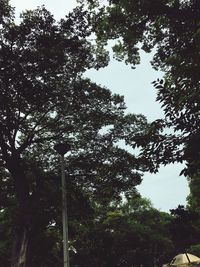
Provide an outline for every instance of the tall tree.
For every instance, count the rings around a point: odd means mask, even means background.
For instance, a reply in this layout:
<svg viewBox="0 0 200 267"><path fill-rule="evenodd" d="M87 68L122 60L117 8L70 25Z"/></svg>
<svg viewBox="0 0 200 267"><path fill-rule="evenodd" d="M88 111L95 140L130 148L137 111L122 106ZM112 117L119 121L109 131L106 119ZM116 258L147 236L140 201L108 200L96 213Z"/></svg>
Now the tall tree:
<svg viewBox="0 0 200 267"><path fill-rule="evenodd" d="M88 68L94 67L98 68L107 64L107 56L90 44L87 38L91 33L91 28L88 24L89 16L79 7L59 22L55 22L52 15L43 7L22 13L19 25L14 22L14 14L6 1L0 2L6 9L2 16L0 43L0 87L0 158L2 168L11 174L6 177L9 192L5 197L9 198L12 191L15 205L14 227L15 237L11 266L22 267L31 266L31 244L35 228L40 222L41 214L40 205L43 201L43 188L45 181L45 172L55 170L56 155L53 146L58 142L69 141L73 147L68 157L69 173L75 185L81 187L92 197L100 198L102 195L107 202L111 196L119 197L121 190L128 194L141 180L141 171L146 168L146 163L118 146L120 140L127 142L133 134L145 130L147 123L143 116L129 115L124 115L125 105L121 96L113 94L108 90L81 78L82 73ZM6 182L2 179L2 183Z"/></svg>
<svg viewBox="0 0 200 267"><path fill-rule="evenodd" d="M144 0L138 0L134 1L128 0L112 0L107 2L107 5L98 5L98 1L88 1L93 15L93 25L97 35L98 43L106 44L108 39L115 39L116 43L113 48L116 58L135 65L140 62L139 52L141 48L146 52L153 51L154 57L152 61L152 65L156 70L159 69L165 72L164 80L159 80L154 83L157 90L157 101L161 102L163 108L165 113L165 120L159 120L153 123L146 137L138 138L138 144L143 146L144 154L148 155L154 164L152 171L156 171L160 163L182 162L186 161L186 168L182 171L186 175L193 175L199 172L200 145L199 135L200 137L199 78L199 64L200 60L199 55L199 40L200 36L199 27L200 5L199 0L158 0L154 1ZM168 134L162 132L169 127L173 130Z"/></svg>

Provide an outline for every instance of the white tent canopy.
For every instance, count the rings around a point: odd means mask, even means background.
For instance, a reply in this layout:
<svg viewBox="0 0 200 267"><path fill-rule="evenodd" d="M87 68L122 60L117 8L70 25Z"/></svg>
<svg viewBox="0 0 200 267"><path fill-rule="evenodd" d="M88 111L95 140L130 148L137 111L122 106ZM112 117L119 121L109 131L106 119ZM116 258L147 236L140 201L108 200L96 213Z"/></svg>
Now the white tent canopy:
<svg viewBox="0 0 200 267"><path fill-rule="evenodd" d="M191 263L198 263L196 264L200 263L200 258L194 255L187 253L182 253L184 254L179 254L173 258L174 259L170 262L170 266L178 266L182 267L186 266Z"/></svg>

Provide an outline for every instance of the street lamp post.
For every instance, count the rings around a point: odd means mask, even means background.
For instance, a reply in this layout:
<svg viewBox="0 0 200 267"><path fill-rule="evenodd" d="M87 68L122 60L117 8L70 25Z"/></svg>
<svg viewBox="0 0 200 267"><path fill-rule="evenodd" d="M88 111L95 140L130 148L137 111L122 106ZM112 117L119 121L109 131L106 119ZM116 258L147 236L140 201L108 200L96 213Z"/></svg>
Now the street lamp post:
<svg viewBox="0 0 200 267"><path fill-rule="evenodd" d="M67 197L66 188L65 171L64 156L70 149L70 145L66 143L62 143L55 145L54 148L58 153L60 155L61 167L61 172L62 190L62 215L63 233L63 253L64 267L69 267L69 253L68 234L68 226L67 207Z"/></svg>

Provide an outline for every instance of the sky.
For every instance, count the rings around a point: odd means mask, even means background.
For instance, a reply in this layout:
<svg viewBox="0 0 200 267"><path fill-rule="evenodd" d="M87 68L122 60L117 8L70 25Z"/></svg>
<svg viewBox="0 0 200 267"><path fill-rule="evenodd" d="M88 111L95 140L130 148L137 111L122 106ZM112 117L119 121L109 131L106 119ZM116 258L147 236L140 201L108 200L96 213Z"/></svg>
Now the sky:
<svg viewBox="0 0 200 267"><path fill-rule="evenodd" d="M163 117L163 112L159 103L155 101L156 97L156 92L151 83L158 78L162 76L160 72L153 70L150 64L152 56L151 54L141 53L141 64L134 70L129 66L122 62L118 62L112 59L108 67L98 70L90 70L85 75L95 82L110 89L113 93L117 93L124 96L125 101L128 113L144 114L149 121ZM137 187L142 196L150 199L155 208L168 212L171 209L176 208L179 204L184 205L186 204L186 198L189 193L188 183L185 177L178 175L183 167L179 164L175 164L161 167L158 174L153 174L145 173L143 177L143 181L141 185ZM21 11L28 9L33 9L39 6L44 5L54 16L56 20L58 20L63 17L74 7L76 6L76 0L10 0L11 5L16 8L16 15L18 16Z"/></svg>

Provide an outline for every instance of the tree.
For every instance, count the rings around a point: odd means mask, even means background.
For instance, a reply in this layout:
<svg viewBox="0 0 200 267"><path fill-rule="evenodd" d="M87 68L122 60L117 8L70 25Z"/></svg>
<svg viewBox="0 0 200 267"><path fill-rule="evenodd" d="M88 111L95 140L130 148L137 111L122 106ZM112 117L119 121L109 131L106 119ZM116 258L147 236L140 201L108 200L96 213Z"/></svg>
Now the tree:
<svg viewBox="0 0 200 267"><path fill-rule="evenodd" d="M200 212L199 193L199 186L200 178L198 174L196 175L188 178L190 193L187 198L187 209L189 212L193 214L193 213L196 214L195 219L193 215L192 220L192 228L194 233L194 237L199 236L199 216ZM196 240L195 237L192 243L188 249L189 253L191 253L195 255L200 256L200 246L198 240Z"/></svg>
<svg viewBox="0 0 200 267"><path fill-rule="evenodd" d="M139 146L143 147L143 151L152 161L153 165L151 171L157 171L158 167L160 163L167 164L173 162L186 162L186 168L181 172L187 175L194 175L199 172L200 144L199 138L200 134L199 107L199 64L200 60L199 55L199 25L200 5L198 0L155 0L157 1L142 0L130 1L113 0L107 1L107 5L98 5L98 1L81 1L88 2L93 16L93 26L97 35L97 43L106 44L108 39L115 39L116 43L113 48L115 56L118 60L125 60L126 63L130 63L134 66L140 62L139 54L140 48L147 52L154 51L154 56L152 62L153 68L162 70L165 74L163 80L155 81L154 85L158 91L157 100L161 103L165 113L165 120L160 120L153 122L148 134L145 136L137 138ZM165 129L170 127L171 131Z"/></svg>
<svg viewBox="0 0 200 267"><path fill-rule="evenodd" d="M77 253L74 257L74 264L78 266L106 266L104 267L124 266L128 267L141 265L148 266L155 266L155 263L159 265L166 261L170 257L173 250L173 245L170 239L169 230L167 226L170 222L171 218L169 214L162 213L152 207L152 205L145 199L135 193L129 199L125 204L120 203L118 206L112 205L103 209L101 207L96 209L96 218L86 230L82 226L81 237L77 243L75 244L77 248Z"/></svg>
<svg viewBox="0 0 200 267"><path fill-rule="evenodd" d="M61 81L59 77L65 78L67 82L65 86L71 82L68 77L70 68L74 68L70 75L75 75L80 72L88 65L91 54L88 53L90 48L87 42L79 41L75 35L79 35L79 33L69 29L74 25L67 25L67 20L56 26L52 16L44 7L37 10L24 13L22 22L18 25L14 24L12 12L2 23L1 32L1 77L0 81L1 85L1 95L0 99L1 105L1 126L0 130L1 162L12 175L18 204L18 223L16 231L16 241L15 250L13 256L13 266L17 266L22 262L26 262L25 257L28 241L28 234L31 222L31 192L28 175L29 168L23 159L21 154L32 144L39 141L35 135L40 135L40 140L53 137L47 133L59 119L56 109L59 101L57 87ZM76 60L76 66L71 63L65 64L66 56L71 58L74 54L74 63ZM76 14L77 21L80 18L80 24L84 25L80 15ZM54 112L56 118L51 118ZM77 50L73 50L76 43ZM80 61L85 61L85 66ZM86 36L89 33L85 31Z"/></svg>
<svg viewBox="0 0 200 267"><path fill-rule="evenodd" d="M76 188L81 187L85 194L95 199L103 198L105 203L113 197L119 198L122 191L128 194L141 180L141 173L146 167L146 163L142 158L138 158L118 146L118 141L123 140L128 143L129 138L138 132L144 131L147 124L146 119L140 115L124 115L125 105L121 96L117 95L112 95L110 91L95 84L88 80L81 77L82 73L88 68L94 67L98 68L107 64L107 54L102 55L87 39L91 32L91 28L88 24L89 16L80 8L75 10L58 23L54 21L53 17L44 7L22 13L19 25L14 22L14 14L8 2L0 2L6 8L1 20L0 59L1 64L0 75L0 157L2 169L6 176L2 176L1 183L7 186L8 191L2 190L5 200L2 209L5 215L5 209L12 195L14 211L11 219L15 236L11 266L23 267L32 265L31 258L31 247L34 242L34 234L37 227L44 227L50 223L53 216L50 209L43 218L41 215L47 204L48 194L47 177L49 172L58 173L57 158L52 146L59 142L70 142L72 146L71 152L68 156L68 172Z"/></svg>
<svg viewBox="0 0 200 267"><path fill-rule="evenodd" d="M200 209L199 194L200 194L199 190L200 176L198 175L191 177L188 178L189 183L190 193L188 197L187 198L188 208L199 213Z"/></svg>
<svg viewBox="0 0 200 267"><path fill-rule="evenodd" d="M191 249L192 246L195 246L199 244L199 238L200 234L199 225L199 213L194 210L188 209L183 206L179 205L176 209L172 209L171 212L173 218L171 222L170 229L171 234L173 243L174 243L175 251L176 254L180 253L181 251L184 252Z"/></svg>

